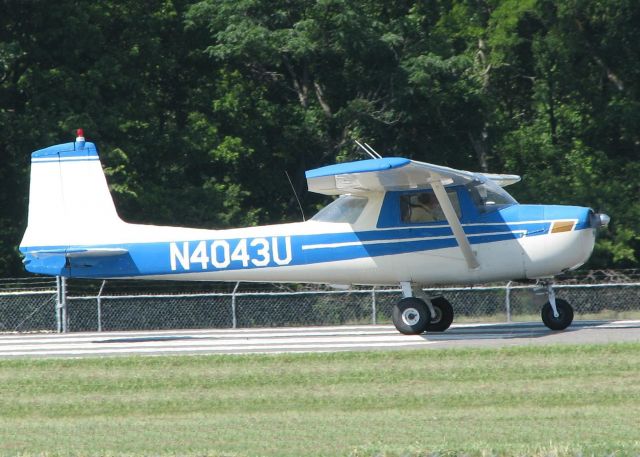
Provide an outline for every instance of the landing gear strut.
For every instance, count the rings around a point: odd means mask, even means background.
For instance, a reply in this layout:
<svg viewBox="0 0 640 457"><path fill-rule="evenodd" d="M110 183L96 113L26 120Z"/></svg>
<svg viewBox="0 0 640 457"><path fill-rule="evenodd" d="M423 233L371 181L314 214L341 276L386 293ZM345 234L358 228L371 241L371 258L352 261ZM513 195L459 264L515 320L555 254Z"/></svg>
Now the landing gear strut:
<svg viewBox="0 0 640 457"><path fill-rule="evenodd" d="M547 290L548 300L543 306L541 312L542 321L550 330L564 330L572 323L574 316L574 311L571 305L565 300L554 297L556 296L551 283L543 283L543 286L546 286Z"/></svg>

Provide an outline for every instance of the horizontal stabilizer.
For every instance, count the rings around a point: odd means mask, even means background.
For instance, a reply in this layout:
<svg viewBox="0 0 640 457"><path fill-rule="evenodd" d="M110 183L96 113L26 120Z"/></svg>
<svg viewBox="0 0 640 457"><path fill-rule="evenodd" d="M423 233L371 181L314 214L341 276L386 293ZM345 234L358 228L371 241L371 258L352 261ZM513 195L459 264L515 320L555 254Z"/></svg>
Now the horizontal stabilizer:
<svg viewBox="0 0 640 457"><path fill-rule="evenodd" d="M29 251L29 254L37 258L59 255L63 255L69 258L109 257L128 254L128 250L123 248L72 248L70 249L52 249Z"/></svg>

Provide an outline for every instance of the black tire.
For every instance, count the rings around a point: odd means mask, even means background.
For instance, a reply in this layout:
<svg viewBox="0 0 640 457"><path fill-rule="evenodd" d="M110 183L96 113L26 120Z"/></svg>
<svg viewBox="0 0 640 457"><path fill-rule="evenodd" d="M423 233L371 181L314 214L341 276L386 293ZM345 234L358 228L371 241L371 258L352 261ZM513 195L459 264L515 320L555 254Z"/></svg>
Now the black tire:
<svg viewBox="0 0 640 457"><path fill-rule="evenodd" d="M398 332L408 335L420 334L424 332L429 324L430 320L430 312L425 302L419 298L411 297L401 299L393 308L392 315L393 322Z"/></svg>
<svg viewBox="0 0 640 457"><path fill-rule="evenodd" d="M436 297L430 301L436 312L436 318L431 317L430 322L426 330L428 332L443 332L447 330L453 322L454 316L453 308L449 301L442 297Z"/></svg>
<svg viewBox="0 0 640 457"><path fill-rule="evenodd" d="M574 311L570 304L565 300L556 298L556 306L559 314L558 318L554 317L552 308L550 302L545 303L542 308L541 315L543 323L551 330L564 330L572 323L574 316Z"/></svg>

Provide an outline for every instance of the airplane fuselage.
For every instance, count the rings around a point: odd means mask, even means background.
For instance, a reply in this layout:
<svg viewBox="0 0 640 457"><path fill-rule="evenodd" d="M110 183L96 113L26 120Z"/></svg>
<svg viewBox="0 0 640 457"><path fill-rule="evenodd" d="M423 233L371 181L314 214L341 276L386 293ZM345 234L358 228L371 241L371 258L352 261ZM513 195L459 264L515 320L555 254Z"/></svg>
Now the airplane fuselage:
<svg viewBox="0 0 640 457"><path fill-rule="evenodd" d="M26 268L31 272L85 278L134 278L144 279L295 282L345 284L394 284L405 281L427 284L473 283L512 279L548 277L578 266L587 260L594 246L595 229L590 226L590 209L579 207L532 205L513 205L484 216L473 214L465 221L463 210L462 225L480 264L479 269L468 268L447 223L409 224L386 220L384 194L371 196L357 223L316 221L224 230L208 230L121 223L107 228L110 233L102 233L97 227L87 231L76 226L75 243L24 248ZM108 244L100 243L105 239L111 240ZM41 252L32 256L31 251Z"/></svg>

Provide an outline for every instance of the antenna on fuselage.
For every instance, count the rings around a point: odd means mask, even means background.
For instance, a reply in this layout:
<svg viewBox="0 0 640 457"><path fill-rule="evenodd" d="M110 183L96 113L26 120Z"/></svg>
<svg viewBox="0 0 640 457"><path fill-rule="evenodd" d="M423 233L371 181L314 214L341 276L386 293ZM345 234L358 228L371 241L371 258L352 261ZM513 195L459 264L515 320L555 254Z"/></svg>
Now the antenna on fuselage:
<svg viewBox="0 0 640 457"><path fill-rule="evenodd" d="M297 193L290 177L287 171L285 170L286 175L293 192L295 198L299 206L301 213L303 221L306 221L305 215L300 201L298 197Z"/></svg>
<svg viewBox="0 0 640 457"><path fill-rule="evenodd" d="M358 146L362 149L373 159L378 159L382 158L377 152L370 147L368 148L366 147L358 141L354 140Z"/></svg>

